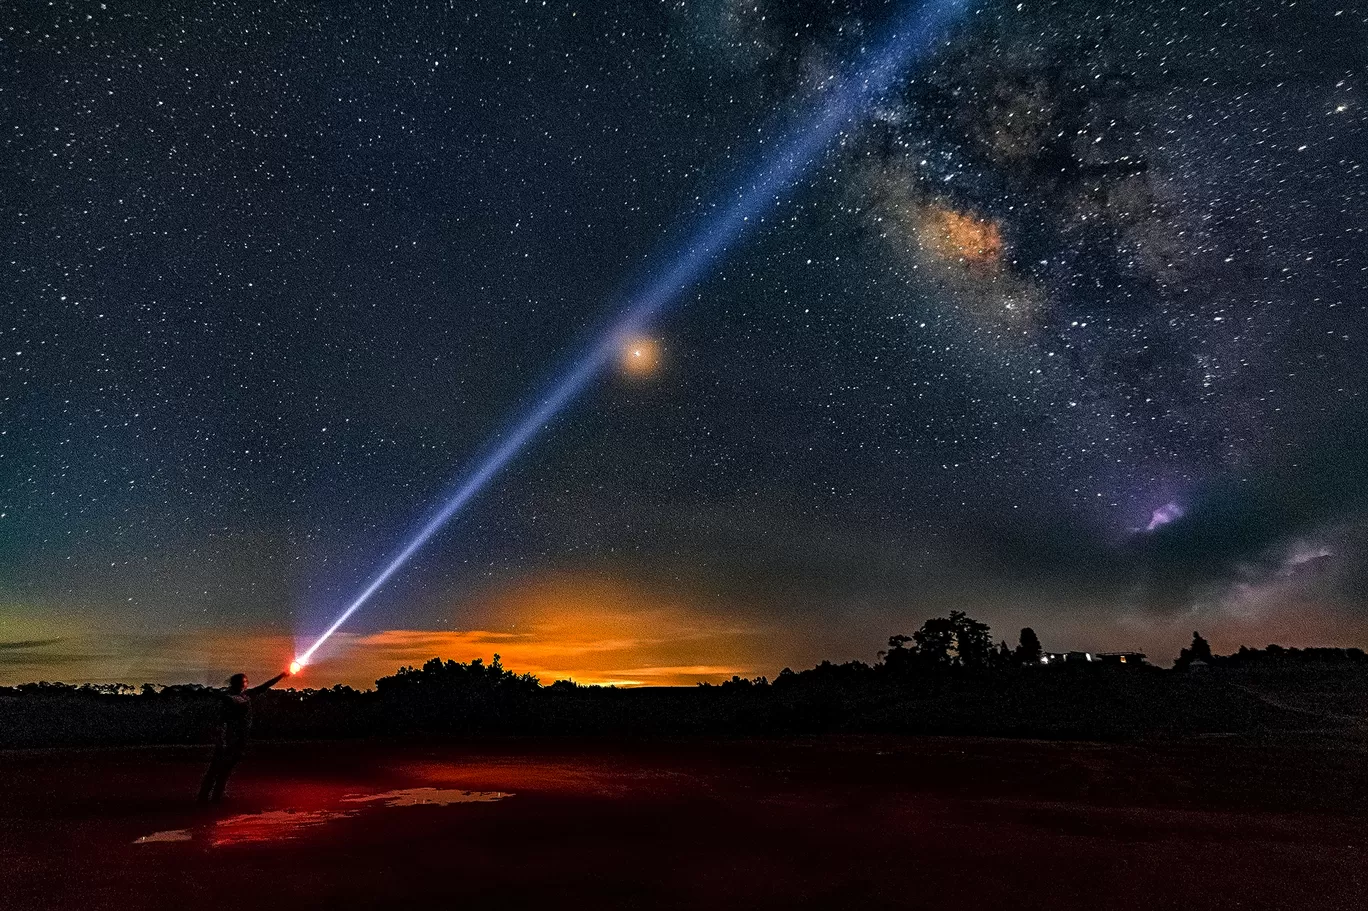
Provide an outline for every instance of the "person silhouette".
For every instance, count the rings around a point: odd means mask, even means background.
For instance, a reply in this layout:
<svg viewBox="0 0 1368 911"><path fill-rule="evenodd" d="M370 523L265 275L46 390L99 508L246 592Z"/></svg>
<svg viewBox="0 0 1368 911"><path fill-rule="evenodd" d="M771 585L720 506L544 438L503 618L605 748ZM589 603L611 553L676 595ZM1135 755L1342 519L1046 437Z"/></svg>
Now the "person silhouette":
<svg viewBox="0 0 1368 911"><path fill-rule="evenodd" d="M199 804L217 803L222 800L229 775L244 753L249 739L252 722L252 697L271 688L290 672L286 671L251 689L247 687L247 676L240 672L229 677L227 690L216 694L218 698L218 733L213 757L202 781L198 796Z"/></svg>

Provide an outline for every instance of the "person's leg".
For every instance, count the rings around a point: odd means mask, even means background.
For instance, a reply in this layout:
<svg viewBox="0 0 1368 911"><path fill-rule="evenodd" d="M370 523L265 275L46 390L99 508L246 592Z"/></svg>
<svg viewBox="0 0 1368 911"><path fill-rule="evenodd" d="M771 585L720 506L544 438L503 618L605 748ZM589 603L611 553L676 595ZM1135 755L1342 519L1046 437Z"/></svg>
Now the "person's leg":
<svg viewBox="0 0 1368 911"><path fill-rule="evenodd" d="M224 757L224 746L219 743L215 748L211 761L203 777L198 796L198 803L208 803L220 777L220 770Z"/></svg>
<svg viewBox="0 0 1368 911"><path fill-rule="evenodd" d="M239 746L229 746L224 752L223 758L219 765L218 772L215 778L210 799L215 803L220 802L224 795L228 779L235 766L242 756L243 748Z"/></svg>

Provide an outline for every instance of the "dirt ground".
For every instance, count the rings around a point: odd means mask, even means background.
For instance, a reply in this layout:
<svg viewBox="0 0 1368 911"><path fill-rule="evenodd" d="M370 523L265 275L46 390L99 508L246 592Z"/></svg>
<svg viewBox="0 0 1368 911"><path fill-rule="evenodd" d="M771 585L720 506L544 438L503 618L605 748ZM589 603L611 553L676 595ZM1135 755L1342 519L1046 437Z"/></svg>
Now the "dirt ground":
<svg viewBox="0 0 1368 911"><path fill-rule="evenodd" d="M453 907L566 908L1237 908L1364 909L1368 885L1368 754L1361 745L1263 745L1224 740L1145 746L958 739L825 738L812 740L595 742L511 740L422 745L375 743L259 743L243 763L222 806L203 810L191 801L208 753L188 748L0 752L0 909L251 909Z"/></svg>

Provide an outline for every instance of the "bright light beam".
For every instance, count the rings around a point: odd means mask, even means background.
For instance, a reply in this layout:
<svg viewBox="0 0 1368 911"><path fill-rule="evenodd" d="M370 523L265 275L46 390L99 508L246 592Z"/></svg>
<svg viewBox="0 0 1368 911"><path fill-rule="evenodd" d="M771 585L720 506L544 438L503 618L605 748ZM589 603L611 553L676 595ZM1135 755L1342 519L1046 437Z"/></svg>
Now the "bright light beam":
<svg viewBox="0 0 1368 911"><path fill-rule="evenodd" d="M786 136L778 151L740 185L729 205L702 221L670 267L639 290L597 343L591 345L462 481L452 495L294 663L307 665L317 650L502 469L615 357L622 345L702 277L764 212L770 209L823 156L846 129L854 127L869 105L892 89L901 74L927 54L943 37L969 0L928 0L900 21L882 46L863 55L861 66L827 93L827 100L812 117Z"/></svg>

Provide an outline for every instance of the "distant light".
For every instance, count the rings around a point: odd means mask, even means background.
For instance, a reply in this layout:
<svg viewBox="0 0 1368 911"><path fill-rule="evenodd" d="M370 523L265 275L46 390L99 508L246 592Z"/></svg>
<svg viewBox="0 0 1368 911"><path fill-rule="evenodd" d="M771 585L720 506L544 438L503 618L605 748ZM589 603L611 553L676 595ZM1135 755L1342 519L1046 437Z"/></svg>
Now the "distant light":
<svg viewBox="0 0 1368 911"><path fill-rule="evenodd" d="M1042 656L1041 660L1040 658L1042 664L1048 664L1050 660L1048 656Z"/></svg>
<svg viewBox="0 0 1368 911"><path fill-rule="evenodd" d="M629 340L624 344L620 356L621 367L627 373L639 376L650 375L656 371L660 362L660 348L658 342L648 337L637 337Z"/></svg>

